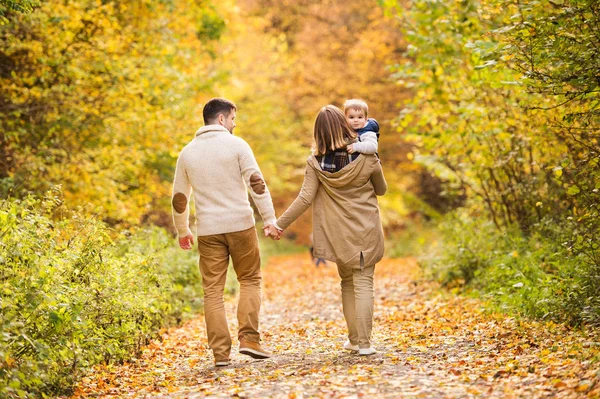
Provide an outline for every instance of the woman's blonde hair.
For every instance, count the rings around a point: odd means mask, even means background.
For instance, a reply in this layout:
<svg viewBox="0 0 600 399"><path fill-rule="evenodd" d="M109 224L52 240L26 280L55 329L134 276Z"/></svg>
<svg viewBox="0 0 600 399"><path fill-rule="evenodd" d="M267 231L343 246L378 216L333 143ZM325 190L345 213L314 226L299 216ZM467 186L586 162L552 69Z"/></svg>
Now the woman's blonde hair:
<svg viewBox="0 0 600 399"><path fill-rule="evenodd" d="M357 135L349 125L343 112L335 106L331 105L327 105L321 109L315 120L314 131L314 139L313 154L316 156L323 155L330 151L336 150L344 147L354 142Z"/></svg>

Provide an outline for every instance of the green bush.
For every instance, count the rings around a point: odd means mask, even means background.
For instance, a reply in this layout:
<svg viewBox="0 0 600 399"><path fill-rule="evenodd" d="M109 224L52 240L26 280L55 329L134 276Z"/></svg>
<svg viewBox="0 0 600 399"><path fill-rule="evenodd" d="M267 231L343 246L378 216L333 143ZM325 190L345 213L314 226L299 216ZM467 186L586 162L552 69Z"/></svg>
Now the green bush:
<svg viewBox="0 0 600 399"><path fill-rule="evenodd" d="M416 222L408 221L403 228L403 229L386 234L386 255L393 258L410 257L420 257L427 253L431 247L437 245L439 238L439 233L437 229L437 225L433 222Z"/></svg>
<svg viewBox="0 0 600 399"><path fill-rule="evenodd" d="M0 205L0 397L36 397L65 392L85 368L101 362L120 362L136 354L163 327L180 322L185 315L201 305L201 289L195 251L183 252L176 247L176 241L160 229L143 230L117 236L96 218L67 212L56 198L50 197L43 200L28 199L23 201L5 200Z"/></svg>
<svg viewBox="0 0 600 399"><path fill-rule="evenodd" d="M475 295L486 299L501 310L535 318L550 319L575 325L600 325L600 311L598 271L593 262L586 261L585 257L575 251L563 238L570 234L549 221L542 221L526 236L516 227L500 230L489 220L468 215L463 212L449 216L441 225L441 238L437 246L431 248L429 254L421 259L421 264L428 273L447 287L459 292Z"/></svg>

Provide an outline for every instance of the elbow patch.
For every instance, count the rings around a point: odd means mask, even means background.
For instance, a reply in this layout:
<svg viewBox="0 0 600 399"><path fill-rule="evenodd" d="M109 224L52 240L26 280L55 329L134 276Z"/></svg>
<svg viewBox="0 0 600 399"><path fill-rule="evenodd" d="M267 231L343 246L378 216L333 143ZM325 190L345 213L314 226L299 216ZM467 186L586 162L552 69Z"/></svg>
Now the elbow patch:
<svg viewBox="0 0 600 399"><path fill-rule="evenodd" d="M253 192L260 195L260 194L264 194L266 190L266 185L262 177L259 173L254 173L250 178L250 185Z"/></svg>
<svg viewBox="0 0 600 399"><path fill-rule="evenodd" d="M186 196L182 193L176 193L173 197L172 201L172 205L176 212L180 214L184 213L187 207L187 205L188 201Z"/></svg>

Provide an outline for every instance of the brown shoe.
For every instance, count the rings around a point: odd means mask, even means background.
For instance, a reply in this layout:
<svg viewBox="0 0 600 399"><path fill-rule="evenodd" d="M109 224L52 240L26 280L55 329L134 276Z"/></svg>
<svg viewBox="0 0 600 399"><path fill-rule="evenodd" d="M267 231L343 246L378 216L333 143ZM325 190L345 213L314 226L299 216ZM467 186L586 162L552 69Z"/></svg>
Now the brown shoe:
<svg viewBox="0 0 600 399"><path fill-rule="evenodd" d="M271 353L261 347L260 343L256 342L252 342L242 338L240 341L240 345L239 352L243 354L247 355L255 359L265 359L271 357Z"/></svg>

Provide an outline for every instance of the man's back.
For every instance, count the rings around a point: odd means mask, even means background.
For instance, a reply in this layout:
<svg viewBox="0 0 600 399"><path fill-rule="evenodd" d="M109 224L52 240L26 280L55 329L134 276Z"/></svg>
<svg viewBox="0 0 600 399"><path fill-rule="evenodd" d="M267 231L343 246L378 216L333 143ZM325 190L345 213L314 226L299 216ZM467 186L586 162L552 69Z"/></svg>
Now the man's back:
<svg viewBox="0 0 600 399"><path fill-rule="evenodd" d="M175 197L180 193L189 198L189 188L193 189L196 211L197 235L201 236L226 233L244 230L254 226L253 211L248 200L246 186L252 186L251 194L266 224L275 220L272 201L250 147L244 140L231 134L227 129L218 125L207 125L198 130L195 137L182 151L178 161L174 189ZM182 207L176 205L174 200L175 220L180 236L187 232L187 218L179 217Z"/></svg>

